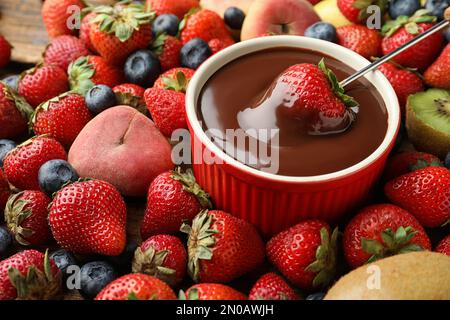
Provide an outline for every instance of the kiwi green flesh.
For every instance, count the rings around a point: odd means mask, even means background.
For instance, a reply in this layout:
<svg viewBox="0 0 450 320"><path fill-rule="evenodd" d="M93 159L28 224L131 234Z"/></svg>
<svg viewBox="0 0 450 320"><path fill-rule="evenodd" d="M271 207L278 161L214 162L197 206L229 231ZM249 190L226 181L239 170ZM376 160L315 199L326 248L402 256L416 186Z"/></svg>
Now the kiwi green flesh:
<svg viewBox="0 0 450 320"><path fill-rule="evenodd" d="M430 89L425 92L418 93L410 97L409 103L417 118L436 130L450 135L450 90L438 89Z"/></svg>

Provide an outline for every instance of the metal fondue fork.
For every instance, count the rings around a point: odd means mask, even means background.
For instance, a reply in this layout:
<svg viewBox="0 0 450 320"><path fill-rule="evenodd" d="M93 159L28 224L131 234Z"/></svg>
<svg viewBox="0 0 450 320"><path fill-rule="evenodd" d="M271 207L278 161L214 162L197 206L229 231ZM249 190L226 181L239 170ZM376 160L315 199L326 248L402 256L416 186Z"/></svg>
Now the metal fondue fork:
<svg viewBox="0 0 450 320"><path fill-rule="evenodd" d="M445 19L423 33L414 38L400 47L379 59L367 66L340 82L340 86L344 87L354 81L363 76L369 72L374 70L384 63L390 60L394 57L431 35L437 32L442 30L450 24L449 18L447 15ZM449 10L447 8L446 14Z"/></svg>

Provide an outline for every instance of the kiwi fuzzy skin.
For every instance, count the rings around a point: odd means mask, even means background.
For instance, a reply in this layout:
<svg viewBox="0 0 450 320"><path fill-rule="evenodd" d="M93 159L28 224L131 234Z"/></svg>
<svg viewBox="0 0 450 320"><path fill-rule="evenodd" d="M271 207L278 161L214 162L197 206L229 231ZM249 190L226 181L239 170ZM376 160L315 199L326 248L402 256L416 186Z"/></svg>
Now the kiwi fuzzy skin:
<svg viewBox="0 0 450 320"><path fill-rule="evenodd" d="M444 159L450 150L450 135L435 129L417 117L413 108L410 102L411 98L410 95L406 109L406 127L410 141L412 142L415 148L419 151L430 153L435 155L442 159Z"/></svg>
<svg viewBox="0 0 450 320"><path fill-rule="evenodd" d="M450 266L450 257L440 253L423 251L401 254L383 259L360 267L352 271L338 280L336 284L328 291L325 300L450 300L450 278L449 274ZM379 275L379 287L373 287L373 283L372 279L376 273Z"/></svg>

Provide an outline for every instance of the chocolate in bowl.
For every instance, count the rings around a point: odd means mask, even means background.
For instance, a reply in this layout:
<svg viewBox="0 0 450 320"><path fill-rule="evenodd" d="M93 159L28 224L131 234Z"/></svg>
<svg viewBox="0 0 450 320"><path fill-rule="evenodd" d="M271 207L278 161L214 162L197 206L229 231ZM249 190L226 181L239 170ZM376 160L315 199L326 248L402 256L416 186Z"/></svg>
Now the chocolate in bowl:
<svg viewBox="0 0 450 320"><path fill-rule="evenodd" d="M360 105L356 120L345 132L326 135L312 135L299 131L293 123L288 121L276 121L277 126L280 130L279 143L278 152L279 152L278 175L288 176L307 177L328 174L348 168L362 161L371 155L381 144L385 138L388 126L388 116L385 104L382 97L376 88L366 78L361 78L346 87L346 93L356 99ZM355 72L352 68L332 57L310 50L287 47L279 47L259 51L242 56L219 69L208 80L203 87L197 102L197 115L205 131L212 129L219 130L224 136L227 129L239 129L238 114L256 102L263 94L277 76L292 64L307 63L317 64L323 57L328 68L334 71L338 79L343 79ZM228 154L236 159L236 152L249 152L249 144L245 144L244 150L232 150L233 154L221 147ZM257 169L264 169L265 161L258 161L246 164ZM274 117L274 115L262 114L261 117ZM260 123L268 119L261 118ZM216 145L222 146L216 139ZM257 159L259 154L252 154Z"/></svg>

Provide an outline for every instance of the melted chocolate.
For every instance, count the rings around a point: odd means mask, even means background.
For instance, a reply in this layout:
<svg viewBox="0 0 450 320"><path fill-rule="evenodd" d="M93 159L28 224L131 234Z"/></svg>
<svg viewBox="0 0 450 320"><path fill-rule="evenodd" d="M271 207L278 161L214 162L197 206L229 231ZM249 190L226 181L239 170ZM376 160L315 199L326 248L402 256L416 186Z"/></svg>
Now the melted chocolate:
<svg viewBox="0 0 450 320"><path fill-rule="evenodd" d="M215 142L226 152L240 161L258 169L268 166L267 159L252 151L250 141L241 146L234 140L229 140L226 146L223 140L227 129L247 129L251 127L256 129L271 128L279 129L279 142L276 147L272 142L275 134L269 133L264 137L257 133L247 132L249 136L268 144L279 152L279 167L278 174L292 176L312 176L330 173L347 168L363 160L376 150L383 140L387 130L387 112L382 98L373 85L365 79L357 80L346 88L346 93L358 101L360 105L356 120L346 131L327 135L312 135L298 129L298 122L277 115L277 108L263 108L251 109L251 116L243 117L249 106L254 106L261 102L271 85L280 73L290 66L299 63L310 63L317 64L324 56L316 52L291 48L278 48L261 51L244 56L223 67L212 76L205 85L198 101L198 115L205 130L212 129L218 130L224 137L216 136ZM338 79L342 80L354 72L353 69L331 57L325 56L326 66L334 71Z"/></svg>

